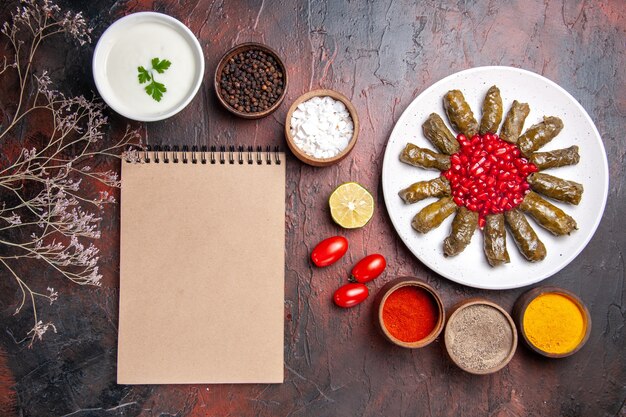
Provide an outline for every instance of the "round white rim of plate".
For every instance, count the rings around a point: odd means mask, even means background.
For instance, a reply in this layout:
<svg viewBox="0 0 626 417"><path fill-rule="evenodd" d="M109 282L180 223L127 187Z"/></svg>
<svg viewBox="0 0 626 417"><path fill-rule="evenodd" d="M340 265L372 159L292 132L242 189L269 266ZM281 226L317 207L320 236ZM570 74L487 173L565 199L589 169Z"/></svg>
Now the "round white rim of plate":
<svg viewBox="0 0 626 417"><path fill-rule="evenodd" d="M383 161L382 184L385 204L394 228L409 250L431 270L455 282L475 288L499 290L523 287L536 283L553 275L573 261L589 242L598 227L606 205L609 175L605 149L598 131L587 112L567 91L552 81L533 72L512 67L488 66L464 70L446 77L427 88L413 100L395 124L388 141ZM544 114L561 117L566 125L546 151L576 145L580 147L581 162L577 165L550 170L554 175L583 183L585 193L579 206L556 204L574 217L579 224L579 229L570 236L554 237L530 220L533 227L548 249L548 256L541 262L529 263L519 254L512 239L508 235L508 252L512 256L509 264L493 268L488 265L482 252L482 237L477 232L464 252L452 258L445 258L441 248L443 240L448 234L453 215L449 217L441 226L425 235L420 235L411 228L410 220L425 205L435 200L408 205L403 204L397 192L416 181L435 178L434 171L426 171L401 163L398 156L408 141L424 147L432 146L422 134L421 125L430 113L436 112L446 119L441 100L446 91L460 88L473 111L480 111L480 104L488 88L494 84L501 89L505 113L514 99L529 103L531 111L524 128L539 121Z"/></svg>

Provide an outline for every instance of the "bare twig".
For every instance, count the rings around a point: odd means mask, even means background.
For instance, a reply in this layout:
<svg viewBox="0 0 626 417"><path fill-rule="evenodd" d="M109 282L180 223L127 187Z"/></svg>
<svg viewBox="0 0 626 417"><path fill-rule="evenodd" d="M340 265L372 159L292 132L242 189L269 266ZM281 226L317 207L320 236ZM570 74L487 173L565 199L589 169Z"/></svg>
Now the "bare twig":
<svg viewBox="0 0 626 417"><path fill-rule="evenodd" d="M106 144L103 130L107 124L103 103L80 96L68 97L53 88L49 74L44 71L38 75L32 72L37 49L46 38L62 33L82 45L91 41L89 29L81 13L64 12L50 0L23 0L13 14L10 22L5 22L0 32L8 38L13 57L4 56L0 65L0 75L15 70L19 89L14 111L6 126L0 127L0 145L13 140L32 114L42 112L49 114L52 130L42 142L29 149L25 148L5 166L0 167L0 271L4 271L7 278L13 281L21 294L15 314L19 313L29 300L33 313L33 326L24 339L31 346L36 339L41 340L48 329L57 330L52 322L45 322L38 317L37 300L56 301L59 293L46 283L47 293L35 290L32 277L21 276L14 266L16 262L33 259L54 271L59 278L64 278L80 285L100 285L101 275L98 271L99 251L92 241L102 236L99 228L101 217L91 210L98 210L116 201L110 191L101 191L89 196L81 186L84 182L99 182L108 187L120 187L119 174L113 170L105 171L88 164L94 158L115 157L138 161L137 152L128 147L140 141L138 131L128 129L120 139L111 144Z"/></svg>

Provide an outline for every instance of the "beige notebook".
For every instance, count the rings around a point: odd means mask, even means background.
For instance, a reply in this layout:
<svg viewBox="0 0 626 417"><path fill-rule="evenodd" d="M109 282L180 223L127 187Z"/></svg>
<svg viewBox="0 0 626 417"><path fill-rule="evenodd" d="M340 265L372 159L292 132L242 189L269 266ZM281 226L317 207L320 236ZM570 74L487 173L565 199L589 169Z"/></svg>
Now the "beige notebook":
<svg viewBox="0 0 626 417"><path fill-rule="evenodd" d="M118 384L216 383L279 383L283 381L285 171L284 153L234 150L198 152L143 152L144 163L122 163L121 217L120 305L118 351Z"/></svg>

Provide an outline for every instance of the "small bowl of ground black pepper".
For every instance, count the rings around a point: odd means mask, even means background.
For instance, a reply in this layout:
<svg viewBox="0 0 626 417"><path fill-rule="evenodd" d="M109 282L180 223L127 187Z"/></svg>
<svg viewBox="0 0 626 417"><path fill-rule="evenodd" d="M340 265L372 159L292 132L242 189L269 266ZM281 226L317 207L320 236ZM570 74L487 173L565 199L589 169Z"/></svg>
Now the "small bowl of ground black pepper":
<svg viewBox="0 0 626 417"><path fill-rule="evenodd" d="M230 112L240 117L250 119L256 119L264 117L270 114L278 108L286 95L287 87L287 73L285 65L274 50L262 44L250 42L238 45L226 52L219 62L215 72L214 81L215 90L219 101Z"/></svg>
<svg viewBox="0 0 626 417"><path fill-rule="evenodd" d="M422 348L433 342L439 335L444 327L445 319L445 313L443 304L435 289L425 282L414 277L401 277L389 282L380 289L375 301L376 320L384 336L391 342L401 347L408 348Z"/></svg>
<svg viewBox="0 0 626 417"><path fill-rule="evenodd" d="M507 365L514 355L517 345L517 333L515 324L507 312L500 306L490 301L478 298L472 298L459 303L451 309L444 334L445 345L449 356L456 365L467 372L479 375L489 374L499 371Z"/></svg>

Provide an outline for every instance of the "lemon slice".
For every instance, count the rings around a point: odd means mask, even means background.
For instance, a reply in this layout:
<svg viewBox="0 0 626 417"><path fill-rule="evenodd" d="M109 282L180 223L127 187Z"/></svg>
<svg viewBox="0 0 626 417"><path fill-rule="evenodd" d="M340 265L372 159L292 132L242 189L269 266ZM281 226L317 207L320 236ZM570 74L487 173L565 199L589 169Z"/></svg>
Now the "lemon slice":
<svg viewBox="0 0 626 417"><path fill-rule="evenodd" d="M348 182L339 186L334 190L329 199L329 203L332 219L339 225L344 228L351 229L362 227L369 222L373 215L374 211L374 199L370 192L356 182Z"/></svg>

